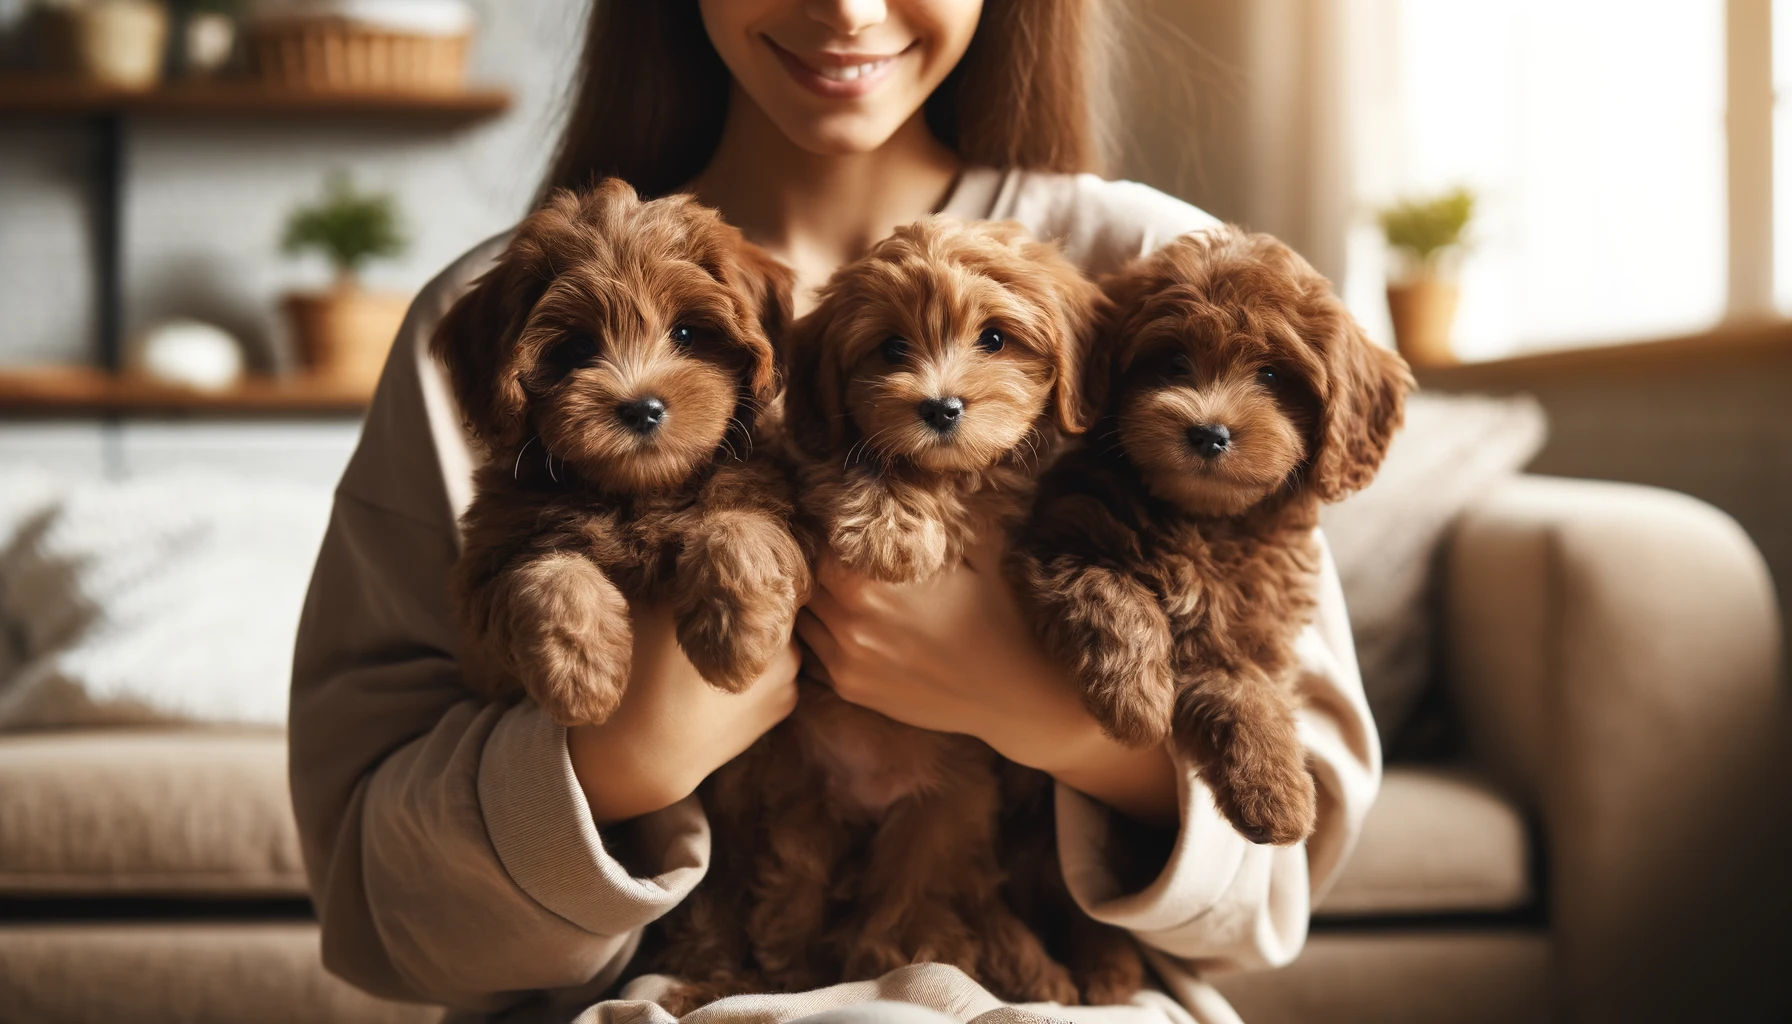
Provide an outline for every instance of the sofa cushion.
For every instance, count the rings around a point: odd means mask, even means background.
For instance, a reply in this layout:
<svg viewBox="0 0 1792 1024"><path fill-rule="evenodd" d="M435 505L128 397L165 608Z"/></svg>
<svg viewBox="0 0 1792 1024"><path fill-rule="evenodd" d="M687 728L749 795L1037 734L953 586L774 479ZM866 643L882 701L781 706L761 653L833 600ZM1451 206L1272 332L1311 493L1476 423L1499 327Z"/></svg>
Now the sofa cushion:
<svg viewBox="0 0 1792 1024"><path fill-rule="evenodd" d="M71 894L303 896L306 888L286 783L286 746L282 732L183 728L163 730L129 729L0 735L0 894Z"/></svg>
<svg viewBox="0 0 1792 1024"><path fill-rule="evenodd" d="M108 1024L149 1024L172 1021L200 1024L335 1022L339 1024L423 1024L441 1019L441 1009L381 1001L326 973L321 961L319 927L313 922L224 922L52 923L0 923L0 1003L6 1019L55 1024L104 1021Z"/></svg>
<svg viewBox="0 0 1792 1024"><path fill-rule="evenodd" d="M1399 766L1386 771L1380 796L1370 811L1358 843L1332 888L1315 910L1319 918L1341 918L1429 914L1502 912L1525 908L1535 899L1526 819L1509 800L1468 772L1440 767Z"/></svg>
<svg viewBox="0 0 1792 1024"><path fill-rule="evenodd" d="M279 731L173 728L0 735L0 895L107 895L304 896L307 890L286 786L286 745ZM1398 767L1389 770L1356 849L1317 912L1322 918L1411 914L1495 912L1527 906L1534 894L1528 864L1525 820L1508 801L1467 773L1438 768Z"/></svg>

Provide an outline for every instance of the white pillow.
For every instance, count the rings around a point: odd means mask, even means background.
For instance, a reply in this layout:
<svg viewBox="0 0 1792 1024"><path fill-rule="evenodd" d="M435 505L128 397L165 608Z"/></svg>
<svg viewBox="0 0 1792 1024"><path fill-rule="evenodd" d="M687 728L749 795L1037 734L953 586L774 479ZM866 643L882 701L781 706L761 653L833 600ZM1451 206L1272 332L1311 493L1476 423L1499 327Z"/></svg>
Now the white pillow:
<svg viewBox="0 0 1792 1024"><path fill-rule="evenodd" d="M170 721L284 724L296 622L332 501L329 488L279 480L184 473L121 482L91 481L57 484L9 473L3 491L31 496L8 501L0 511L0 616L11 653L0 656L0 728L33 728Z"/></svg>
<svg viewBox="0 0 1792 1024"><path fill-rule="evenodd" d="M1499 398L1418 393L1408 399L1405 429L1394 439L1376 479L1364 491L1321 511L1321 521L1339 569L1366 694L1384 745L1391 745L1435 675L1438 610L1433 595L1439 551L1456 518L1500 482L1520 472L1545 444L1548 426L1540 404L1528 396Z"/></svg>

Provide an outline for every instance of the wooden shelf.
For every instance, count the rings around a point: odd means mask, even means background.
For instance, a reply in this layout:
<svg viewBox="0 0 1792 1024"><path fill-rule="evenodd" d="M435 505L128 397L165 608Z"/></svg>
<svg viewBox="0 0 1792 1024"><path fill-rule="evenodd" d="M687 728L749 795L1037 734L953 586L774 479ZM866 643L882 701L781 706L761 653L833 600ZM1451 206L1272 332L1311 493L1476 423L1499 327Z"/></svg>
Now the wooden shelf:
<svg viewBox="0 0 1792 1024"><path fill-rule="evenodd" d="M140 92L104 88L78 79L55 76L0 76L0 115L57 116L141 115L195 117L286 116L385 118L402 117L465 123L491 118L507 111L513 99L506 89L478 86L456 93L412 92L315 92L276 88L243 78L167 83L154 89Z"/></svg>
<svg viewBox="0 0 1792 1024"><path fill-rule="evenodd" d="M112 374L84 366L0 371L0 419L88 416L228 415L249 416L333 416L362 414L371 398L371 387L307 376L280 377L249 376L228 390L213 392L190 389L131 374Z"/></svg>
<svg viewBox="0 0 1792 1024"><path fill-rule="evenodd" d="M1792 319L1771 319L1762 322L1724 325L1702 333L1633 343L1586 347L1444 366L1414 367L1420 386L1445 391L1507 391L1570 378L1659 377L1694 375L1709 370L1748 367L1782 369L1792 364Z"/></svg>

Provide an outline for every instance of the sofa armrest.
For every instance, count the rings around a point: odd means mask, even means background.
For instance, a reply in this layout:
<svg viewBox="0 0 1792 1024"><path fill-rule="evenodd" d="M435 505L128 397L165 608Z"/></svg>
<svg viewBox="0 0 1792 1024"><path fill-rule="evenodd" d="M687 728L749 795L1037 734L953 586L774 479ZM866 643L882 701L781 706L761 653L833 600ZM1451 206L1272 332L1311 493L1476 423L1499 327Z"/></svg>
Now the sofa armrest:
<svg viewBox="0 0 1792 1024"><path fill-rule="evenodd" d="M1678 872L1708 873L1729 842L1718 834L1678 835L1710 825L1709 807L1729 804L1745 766L1764 749L1781 703L1779 619L1768 569L1745 533L1726 515L1690 497L1654 488L1527 476L1506 483L1461 520L1447 546L1444 588L1447 670L1474 756L1508 785L1542 820L1562 1010L1572 1020L1618 1019L1647 989L1632 978L1638 930L1662 925L1647 909ZM1668 849L1682 860L1671 867L1662 858Z"/></svg>

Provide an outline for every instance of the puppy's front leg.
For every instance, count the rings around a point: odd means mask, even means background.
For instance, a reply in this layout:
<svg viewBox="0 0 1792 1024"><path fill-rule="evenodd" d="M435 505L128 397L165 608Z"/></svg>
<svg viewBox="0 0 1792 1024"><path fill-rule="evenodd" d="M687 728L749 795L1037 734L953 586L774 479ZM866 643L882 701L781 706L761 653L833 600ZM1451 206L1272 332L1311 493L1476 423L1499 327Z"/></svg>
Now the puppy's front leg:
<svg viewBox="0 0 1792 1024"><path fill-rule="evenodd" d="M1048 654L1070 670L1089 710L1110 736L1131 746L1144 747L1163 742L1170 729L1174 687L1170 666L1171 640L1168 622L1156 596L1131 576L1106 566L1089 563L1061 553L1041 553L1021 545L1010 552L1008 573Z"/></svg>
<svg viewBox="0 0 1792 1024"><path fill-rule="evenodd" d="M556 550L525 558L499 572L486 588L476 591L472 617L496 627L482 632L482 642L501 646L498 656L508 663L518 683L555 721L567 726L602 723L617 709L627 684L632 656L632 631L627 600L593 560L572 551Z"/></svg>
<svg viewBox="0 0 1792 1024"><path fill-rule="evenodd" d="M810 576L805 554L784 523L772 515L753 510L725 509L704 514L683 538L672 595L679 642L695 667L712 685L736 693L752 684L789 641L796 613L810 593Z"/></svg>
<svg viewBox="0 0 1792 1024"><path fill-rule="evenodd" d="M1212 790L1217 807L1239 832L1254 843L1282 845L1299 841L1312 833L1316 814L1316 790L1297 731L1295 695L1289 681L1271 677L1261 666L1248 663L1233 668L1207 667L1185 678L1176 702L1174 738L1181 751L1201 765L1202 776Z"/></svg>
<svg viewBox="0 0 1792 1024"><path fill-rule="evenodd" d="M808 508L823 511L826 540L831 551L844 567L884 583L911 583L938 575L961 553L963 538L953 538L947 524L911 505L884 479L855 471L845 477L814 484L804 498Z"/></svg>

